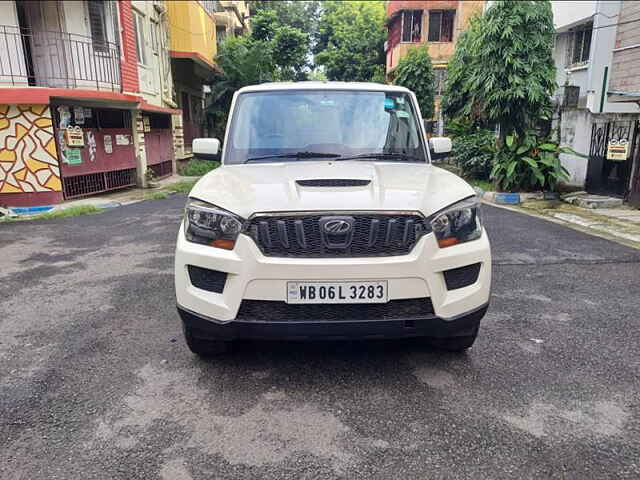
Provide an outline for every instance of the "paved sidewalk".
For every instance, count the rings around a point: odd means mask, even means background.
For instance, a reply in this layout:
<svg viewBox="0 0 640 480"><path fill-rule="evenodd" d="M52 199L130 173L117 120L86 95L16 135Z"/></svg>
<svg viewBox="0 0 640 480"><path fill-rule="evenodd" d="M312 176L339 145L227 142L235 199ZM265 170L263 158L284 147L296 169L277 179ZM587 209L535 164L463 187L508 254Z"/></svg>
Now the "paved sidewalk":
<svg viewBox="0 0 640 480"><path fill-rule="evenodd" d="M539 202L527 202L520 205L507 207L496 205L501 207L515 210L541 217L545 217L553 221L567 225L578 230L593 234L636 248L640 248L640 210L627 207L590 209L577 206L558 201L543 201Z"/></svg>

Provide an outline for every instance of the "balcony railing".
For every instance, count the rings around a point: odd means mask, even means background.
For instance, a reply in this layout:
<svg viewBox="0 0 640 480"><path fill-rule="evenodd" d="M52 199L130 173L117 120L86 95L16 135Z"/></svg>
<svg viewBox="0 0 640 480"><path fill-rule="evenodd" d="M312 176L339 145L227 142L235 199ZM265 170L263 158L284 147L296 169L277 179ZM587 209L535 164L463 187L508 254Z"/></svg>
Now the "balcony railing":
<svg viewBox="0 0 640 480"><path fill-rule="evenodd" d="M18 27L0 25L0 86L33 86L59 88L73 88L117 91L121 91L120 74L120 61L119 48L116 43L104 41L97 42L90 37L62 32L46 31L27 31Z"/></svg>

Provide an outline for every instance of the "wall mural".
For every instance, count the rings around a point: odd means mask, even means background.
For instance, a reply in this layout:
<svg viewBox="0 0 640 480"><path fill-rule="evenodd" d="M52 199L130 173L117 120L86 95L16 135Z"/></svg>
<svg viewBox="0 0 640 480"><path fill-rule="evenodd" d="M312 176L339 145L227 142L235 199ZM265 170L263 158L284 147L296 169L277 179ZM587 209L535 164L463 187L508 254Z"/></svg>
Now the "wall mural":
<svg viewBox="0 0 640 480"><path fill-rule="evenodd" d="M62 189L50 109L48 105L0 105L0 193L22 193L56 191L61 191Z"/></svg>

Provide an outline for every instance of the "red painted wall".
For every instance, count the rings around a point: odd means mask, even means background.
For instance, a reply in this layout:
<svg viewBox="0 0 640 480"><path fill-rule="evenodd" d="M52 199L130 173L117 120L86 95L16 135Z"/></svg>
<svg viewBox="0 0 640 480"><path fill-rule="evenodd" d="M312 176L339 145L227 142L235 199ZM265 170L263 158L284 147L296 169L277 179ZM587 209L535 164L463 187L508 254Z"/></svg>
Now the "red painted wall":
<svg viewBox="0 0 640 480"><path fill-rule="evenodd" d="M69 177L77 175L132 168L136 168L136 164L135 153L131 137L131 128L105 128L101 129L93 128L83 128L85 139L85 145L81 150L82 163L78 164L70 164L62 162L60 164L61 173L63 177ZM116 135L127 135L129 139L129 145L118 145L116 141ZM95 140L95 149L92 159L91 149L88 143L88 132L92 133ZM110 136L112 148L111 153L107 153L105 149L105 136Z"/></svg>
<svg viewBox="0 0 640 480"><path fill-rule="evenodd" d="M152 165L172 160L173 156L173 137L170 129L152 129L151 131L144 134L147 163L148 165Z"/></svg>
<svg viewBox="0 0 640 480"><path fill-rule="evenodd" d="M131 92L136 93L140 91L137 63L136 41L133 23L134 21L132 9L131 0L119 0L120 23L122 30L122 46L121 64L122 90L125 92Z"/></svg>

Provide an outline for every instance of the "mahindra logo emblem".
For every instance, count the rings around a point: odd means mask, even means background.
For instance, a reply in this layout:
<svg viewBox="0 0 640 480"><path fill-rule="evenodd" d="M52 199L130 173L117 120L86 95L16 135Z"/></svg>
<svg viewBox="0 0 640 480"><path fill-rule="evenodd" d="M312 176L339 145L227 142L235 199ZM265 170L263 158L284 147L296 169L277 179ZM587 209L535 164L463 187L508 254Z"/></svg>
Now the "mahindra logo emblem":
<svg viewBox="0 0 640 480"><path fill-rule="evenodd" d="M344 220L330 220L323 224L323 228L326 233L335 234L342 234L346 233L351 230L351 225L348 221Z"/></svg>
<svg viewBox="0 0 640 480"><path fill-rule="evenodd" d="M350 246L353 238L355 218L348 216L331 216L329 217L321 217L319 222L322 239L325 247L333 249L345 249Z"/></svg>

